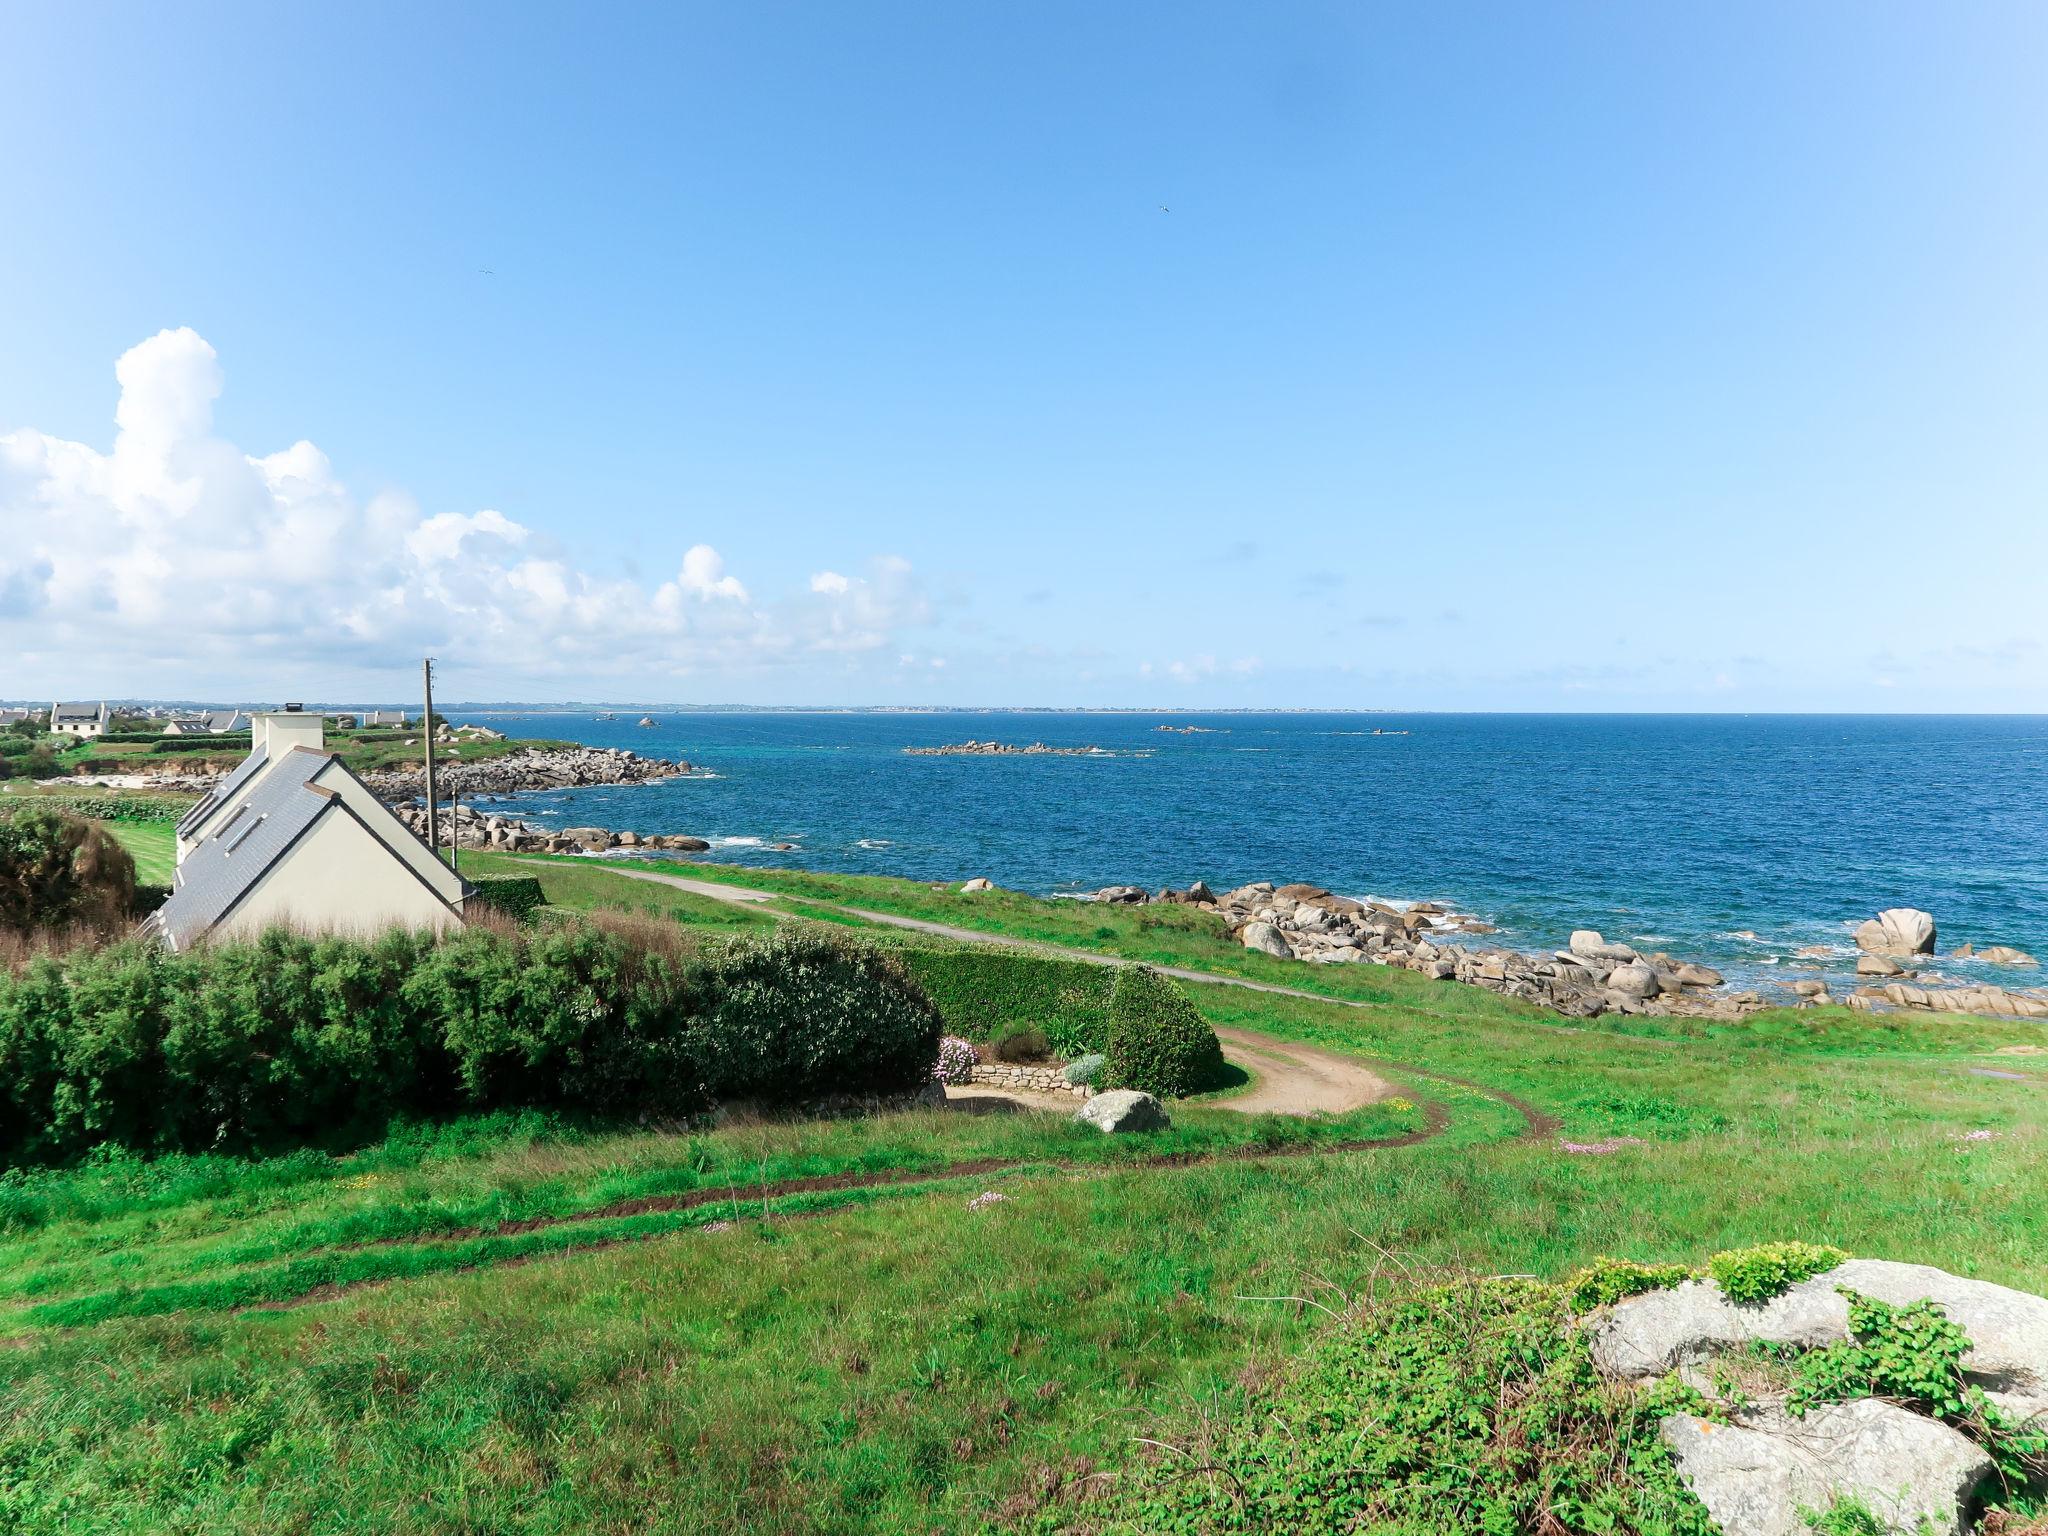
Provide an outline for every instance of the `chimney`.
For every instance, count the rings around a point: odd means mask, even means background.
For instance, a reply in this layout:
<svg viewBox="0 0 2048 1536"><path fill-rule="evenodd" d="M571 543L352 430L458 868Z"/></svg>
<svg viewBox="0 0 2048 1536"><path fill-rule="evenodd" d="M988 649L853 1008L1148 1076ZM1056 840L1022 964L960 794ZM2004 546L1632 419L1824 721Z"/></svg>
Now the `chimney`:
<svg viewBox="0 0 2048 1536"><path fill-rule="evenodd" d="M258 712L252 716L252 748L265 751L270 759L275 761L293 748L303 746L319 752L324 747L323 716L317 713L306 713L299 704L287 704L282 710Z"/></svg>

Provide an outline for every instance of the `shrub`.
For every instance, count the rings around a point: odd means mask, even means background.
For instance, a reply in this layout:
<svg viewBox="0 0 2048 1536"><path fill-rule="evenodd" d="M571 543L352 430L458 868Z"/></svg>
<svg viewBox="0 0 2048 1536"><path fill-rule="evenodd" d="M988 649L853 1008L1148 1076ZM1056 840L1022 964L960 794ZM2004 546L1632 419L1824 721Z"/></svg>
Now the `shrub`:
<svg viewBox="0 0 2048 1536"><path fill-rule="evenodd" d="M1106 1040L1115 968L988 945L952 947L905 947L901 958L940 1011L950 1032L970 1040L989 1041L1012 1028L1030 1026L1043 1030L1052 1050L1063 1057L1101 1049Z"/></svg>
<svg viewBox="0 0 2048 1536"><path fill-rule="evenodd" d="M1144 966L1123 966L1117 971L1111 998L1111 1018L1105 1048L1104 1082L1113 1087L1143 1090L1162 1097L1183 1097L1216 1085L1223 1076L1223 1059L1217 1037L1179 988L1168 979Z"/></svg>
<svg viewBox="0 0 2048 1536"><path fill-rule="evenodd" d="M762 1097L786 1102L844 1093L897 1092L927 1080L941 1034L941 1014L897 957L821 927L790 926L733 942L711 966L712 1006L693 1031L692 1051L708 1091L719 1097Z"/></svg>
<svg viewBox="0 0 2048 1536"><path fill-rule="evenodd" d="M1674 1264L1652 1265L1602 1256L1571 1276L1566 1283L1575 1306L1582 1310L1588 1310L1651 1291L1673 1287L1696 1276L1688 1266Z"/></svg>
<svg viewBox="0 0 2048 1536"><path fill-rule="evenodd" d="M544 890L538 879L530 877L486 877L472 881L473 895L481 906L523 923L532 921L547 903Z"/></svg>
<svg viewBox="0 0 2048 1536"><path fill-rule="evenodd" d="M1036 1027L1029 1027L1006 1033L994 1043L993 1052L999 1061L1015 1064L1043 1062L1050 1054L1051 1048L1045 1033Z"/></svg>
<svg viewBox="0 0 2048 1536"><path fill-rule="evenodd" d="M1672 1385L1637 1395L1602 1382L1564 1288L1524 1280L1499 1279L1437 1288L1350 1316L1323 1336L1297 1371L1255 1394L1225 1422L1120 1480L1108 1496L1108 1518L1087 1528L1112 1532L1286 1532L1322 1536L1359 1532L1604 1532L1619 1536L1710 1536L1716 1527L1683 1483L1655 1429L1662 1415L1701 1403L1696 1394Z"/></svg>
<svg viewBox="0 0 2048 1536"><path fill-rule="evenodd" d="M673 926L579 922L536 931L477 923L442 939L397 929L370 940L277 931L174 955L141 941L30 953L0 979L0 1162L63 1161L104 1145L144 1152L237 1151L357 1139L401 1117L432 1120L456 1113L530 1107L602 1115L674 1115L703 1105L708 1088L780 1104L835 1091L904 1090L928 1080L938 1041L936 1012L894 961L849 939L797 933L704 956Z"/></svg>
<svg viewBox="0 0 2048 1536"><path fill-rule="evenodd" d="M1063 1076L1068 1083L1077 1086L1092 1084L1100 1075L1106 1063L1106 1057L1099 1053L1089 1053L1069 1062L1063 1071Z"/></svg>
<svg viewBox="0 0 2048 1536"><path fill-rule="evenodd" d="M1756 1302L1779 1295L1794 1284L1833 1268L1848 1259L1847 1253L1833 1247L1794 1241L1764 1244L1745 1249L1720 1252L1708 1259L1707 1271L1731 1300L1738 1302Z"/></svg>
<svg viewBox="0 0 2048 1536"><path fill-rule="evenodd" d="M82 922L112 927L127 921L134 902L135 874L132 857L103 827L47 806L31 805L0 817L0 927L35 928Z"/></svg>
<svg viewBox="0 0 2048 1536"><path fill-rule="evenodd" d="M933 1078L941 1083L966 1084L972 1082L974 1069L978 1064L978 1058L972 1043L949 1034L940 1040L937 1061L932 1073Z"/></svg>
<svg viewBox="0 0 2048 1536"><path fill-rule="evenodd" d="M1849 1339L1802 1355L1797 1363L1797 1380L1786 1405L1797 1416L1816 1404L1868 1397L1889 1398L1962 1428L1985 1445L2008 1483L2024 1483L2048 1473L2048 1431L2034 1421L2022 1426L1989 1400L1983 1390L1965 1379L1961 1360L1971 1346L1967 1334L1934 1302L1923 1300L1899 1308L1838 1286L1849 1303Z"/></svg>

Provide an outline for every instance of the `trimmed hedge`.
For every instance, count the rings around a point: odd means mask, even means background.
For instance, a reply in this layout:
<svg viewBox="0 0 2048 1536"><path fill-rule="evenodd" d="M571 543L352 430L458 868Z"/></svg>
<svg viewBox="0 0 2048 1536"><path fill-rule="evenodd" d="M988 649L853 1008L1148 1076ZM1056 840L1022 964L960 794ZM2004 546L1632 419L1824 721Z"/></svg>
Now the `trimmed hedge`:
<svg viewBox="0 0 2048 1536"><path fill-rule="evenodd" d="M896 956L821 928L789 926L730 942L709 966L711 1000L693 1032L693 1055L707 1090L716 1097L786 1098L896 1091L928 1081L943 1032L941 1014ZM806 1028L790 1030L790 1019L803 1019Z"/></svg>
<svg viewBox="0 0 2048 1536"><path fill-rule="evenodd" d="M907 947L901 951L903 961L940 1011L950 1032L973 1041L988 1042L1022 1028L1042 1029L1055 1053L1067 1058L1102 1049L1107 1037L1116 968L1013 949L985 945L954 948Z"/></svg>
<svg viewBox="0 0 2048 1536"><path fill-rule="evenodd" d="M1108 1087L1141 1090L1162 1097L1182 1097L1217 1086L1223 1079L1224 1063L1217 1036L1177 985L1149 967L1128 964L1116 972L1102 1078Z"/></svg>
<svg viewBox="0 0 2048 1536"><path fill-rule="evenodd" d="M482 906L523 923L531 922L547 904L544 888L536 877L482 877L471 882L475 898Z"/></svg>
<svg viewBox="0 0 2048 1536"><path fill-rule="evenodd" d="M673 930L651 942L588 922L509 934L473 926L442 939L395 930L370 940L271 931L250 942L219 944L176 955L137 941L32 960L17 976L0 975L0 1160L66 1161L106 1142L140 1151L253 1150L371 1136L397 1117L428 1118L502 1108L552 1108L600 1114L672 1115L728 1094L771 1104L799 1102L824 1092L909 1091L927 1080L939 1038L939 1014L896 960L833 932L792 931L701 953Z"/></svg>

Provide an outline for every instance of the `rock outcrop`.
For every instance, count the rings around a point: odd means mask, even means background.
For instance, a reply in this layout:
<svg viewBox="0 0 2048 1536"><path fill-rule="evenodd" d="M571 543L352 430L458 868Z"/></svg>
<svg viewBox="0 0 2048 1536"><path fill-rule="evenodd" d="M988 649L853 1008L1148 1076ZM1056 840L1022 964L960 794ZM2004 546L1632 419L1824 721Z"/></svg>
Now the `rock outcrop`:
<svg viewBox="0 0 2048 1536"><path fill-rule="evenodd" d="M1712 1280L1694 1281L1628 1298L1595 1314L1587 1323L1594 1364L1607 1373L1627 1380L1656 1376L1687 1363L1755 1342L1814 1349L1849 1338L1849 1314L1844 1288L1896 1306L1931 1300L1964 1330L1972 1343L1962 1362L1965 1374L2001 1407L2021 1417L2048 1410L2048 1298L1920 1265L1852 1258L1763 1302L1733 1303Z"/></svg>
<svg viewBox="0 0 2048 1536"><path fill-rule="evenodd" d="M1279 957L1321 964L1373 963L1408 968L1435 979L1463 982L1544 1005L1582 1018L1609 1012L1733 1016L1765 1006L1754 994L1721 995L1724 980L1717 971L1660 953L1645 954L1587 929L1573 933L1570 946L1548 957L1442 942L1447 936L1487 931L1484 925L1425 902L1403 908L1342 897L1314 885L1258 882L1216 897L1204 886L1159 897L1216 911L1244 946Z"/></svg>
<svg viewBox="0 0 2048 1536"><path fill-rule="evenodd" d="M1660 1425L1660 1437L1673 1453L1680 1473L1726 1536L1812 1536L1805 1511L1824 1512L1838 1501L1859 1500L1891 1530L1962 1536L1980 1490L1994 1473L1990 1456L1953 1428L1886 1402L1867 1398L1813 1409L1800 1419L1773 1407L1742 1415L1732 1424L1719 1424L1690 1415L1674 1415Z"/></svg>
<svg viewBox="0 0 2048 1536"><path fill-rule="evenodd" d="M1918 909L1895 908L1883 911L1857 928L1854 935L1857 946L1865 951L1885 955L1933 954L1937 935L1936 923L1931 915Z"/></svg>
<svg viewBox="0 0 2048 1536"><path fill-rule="evenodd" d="M692 771L690 763L647 757L618 749L583 747L555 750L537 748L469 763L459 758L436 760L436 781L440 793L464 796L509 794L524 791L641 783L676 777ZM366 785L387 802L424 797L426 790L423 766L362 775Z"/></svg>
<svg viewBox="0 0 2048 1536"><path fill-rule="evenodd" d="M619 848L702 853L711 847L704 839L678 834L638 834L631 831L615 832L598 826L551 830L516 818L480 811L465 805L442 808L437 818L437 845L507 852L561 854L608 851ZM409 804L393 807L394 814L423 841L427 835L427 820L424 805Z"/></svg>

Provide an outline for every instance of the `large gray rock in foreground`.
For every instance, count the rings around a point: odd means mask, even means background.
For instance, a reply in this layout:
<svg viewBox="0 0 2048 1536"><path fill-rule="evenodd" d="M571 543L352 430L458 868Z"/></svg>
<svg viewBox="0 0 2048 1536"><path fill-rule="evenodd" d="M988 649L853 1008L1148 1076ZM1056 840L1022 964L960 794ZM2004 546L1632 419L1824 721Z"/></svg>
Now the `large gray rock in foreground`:
<svg viewBox="0 0 2048 1536"><path fill-rule="evenodd" d="M1740 1425L1719 1425L1685 1414L1664 1420L1659 1435L1674 1453L1680 1472L1726 1536L1811 1536L1801 1509L1824 1511L1838 1499L1858 1498L1897 1532L1960 1536L1978 1491L1994 1471L1989 1457L1965 1436L1939 1423L1876 1399L1815 1408L1800 1420L1772 1408L1746 1417Z"/></svg>
<svg viewBox="0 0 2048 1536"><path fill-rule="evenodd" d="M1680 1365L1752 1342L1818 1348L1848 1337L1848 1304L1841 1287L1899 1307L1930 1299L1964 1330L1972 1346L1962 1359L1965 1372L2001 1407L2021 1417L2048 1412L2048 1298L1951 1274L1929 1266L1857 1258L1797 1284L1769 1302L1732 1303L1712 1281L1692 1281L1625 1300L1596 1314L1588 1323L1594 1363L1610 1374L1629 1379L1660 1375Z"/></svg>
<svg viewBox="0 0 2048 1536"><path fill-rule="evenodd" d="M1123 1134L1169 1128L1170 1120L1159 1101L1152 1094L1131 1090L1113 1090L1095 1095L1074 1115L1077 1121L1094 1126L1107 1134Z"/></svg>
<svg viewBox="0 0 2048 1536"><path fill-rule="evenodd" d="M2048 1298L1948 1273L1930 1266L1861 1259L1851 1260L1804 1285L1840 1285L1899 1307L1922 1299L1934 1301L1965 1331L1972 1345L1961 1361L1965 1371L1998 1405L2023 1417L2048 1411Z"/></svg>
<svg viewBox="0 0 2048 1536"><path fill-rule="evenodd" d="M1854 937L1859 948L1870 952L1893 955L1930 954L1934 952L1937 933L1935 922L1931 915L1918 909L1898 908L1883 911L1857 928Z"/></svg>
<svg viewBox="0 0 2048 1536"><path fill-rule="evenodd" d="M1595 1315L1589 1324L1594 1362L1604 1372L1629 1379L1659 1376L1680 1365L1754 1341L1812 1348L1847 1338L1848 1308L1846 1299L1817 1277L1763 1303L1739 1304L1730 1301L1713 1281L1692 1281L1627 1299Z"/></svg>

